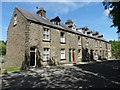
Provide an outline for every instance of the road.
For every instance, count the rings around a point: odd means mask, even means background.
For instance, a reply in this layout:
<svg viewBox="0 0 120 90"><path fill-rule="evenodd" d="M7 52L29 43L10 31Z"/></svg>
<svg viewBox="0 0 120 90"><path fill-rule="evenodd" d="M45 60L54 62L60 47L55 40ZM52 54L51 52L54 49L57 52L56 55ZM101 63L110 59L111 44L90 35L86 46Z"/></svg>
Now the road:
<svg viewBox="0 0 120 90"><path fill-rule="evenodd" d="M120 60L109 60L111 61L97 62L87 64L69 65L54 66L48 67L32 68L28 70L23 70L25 71L11 73L2 77L2 84L3 82L2 88L4 89L17 88L54 88L73 88L71 89L78 88L120 88Z"/></svg>

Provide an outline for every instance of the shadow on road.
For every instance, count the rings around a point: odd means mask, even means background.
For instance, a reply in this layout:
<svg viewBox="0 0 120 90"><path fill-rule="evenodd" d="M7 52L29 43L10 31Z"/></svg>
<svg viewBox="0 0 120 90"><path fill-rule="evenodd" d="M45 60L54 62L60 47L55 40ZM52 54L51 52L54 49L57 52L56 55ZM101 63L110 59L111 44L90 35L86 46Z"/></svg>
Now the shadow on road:
<svg viewBox="0 0 120 90"><path fill-rule="evenodd" d="M94 63L88 64L83 64L71 66L59 66L43 67L37 68L33 70L27 70L20 72L15 72L8 75L5 75L2 77L3 89L16 88L91 88L89 87L96 88L106 88L104 87L113 88L120 88L120 61L107 61L105 62Z"/></svg>
<svg viewBox="0 0 120 90"><path fill-rule="evenodd" d="M110 60L112 61L97 62L88 64L78 65L73 65L76 66L78 68L82 69L82 72L83 70L86 74L87 75L87 81L88 79L91 83L92 84L93 82L93 87L111 87L109 88L119 87L120 89L120 60L114 60L116 61ZM88 78L90 74L90 76L93 76L90 78ZM94 78L95 75L96 78ZM88 75L87 74L88 72Z"/></svg>

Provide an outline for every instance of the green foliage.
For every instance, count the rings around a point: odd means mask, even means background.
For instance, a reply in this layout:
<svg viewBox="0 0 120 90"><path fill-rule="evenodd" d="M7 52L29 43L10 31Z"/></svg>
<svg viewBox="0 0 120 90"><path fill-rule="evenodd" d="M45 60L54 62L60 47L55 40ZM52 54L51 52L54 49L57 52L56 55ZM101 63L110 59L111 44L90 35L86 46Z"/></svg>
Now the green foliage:
<svg viewBox="0 0 120 90"><path fill-rule="evenodd" d="M10 72L17 71L21 70L21 67L15 66L9 66L9 68L8 66L6 70Z"/></svg>
<svg viewBox="0 0 120 90"><path fill-rule="evenodd" d="M25 70L27 69L22 67L16 66L10 66L6 68L3 72L3 74L8 74L8 72L12 72Z"/></svg>
<svg viewBox="0 0 120 90"><path fill-rule="evenodd" d="M120 1L118 2L104 2L107 0L104 0L103 4L106 10L107 9L112 8L112 9L109 14L109 17L112 19L113 25L110 26L113 27L113 26L118 28L118 32L120 32ZM114 1L115 0L113 0L113 1Z"/></svg>
<svg viewBox="0 0 120 90"><path fill-rule="evenodd" d="M2 41L0 41L0 55L5 55L6 53L6 42Z"/></svg>
<svg viewBox="0 0 120 90"><path fill-rule="evenodd" d="M110 42L112 46L112 53L113 57L117 58L115 59L120 59L120 41L110 41Z"/></svg>

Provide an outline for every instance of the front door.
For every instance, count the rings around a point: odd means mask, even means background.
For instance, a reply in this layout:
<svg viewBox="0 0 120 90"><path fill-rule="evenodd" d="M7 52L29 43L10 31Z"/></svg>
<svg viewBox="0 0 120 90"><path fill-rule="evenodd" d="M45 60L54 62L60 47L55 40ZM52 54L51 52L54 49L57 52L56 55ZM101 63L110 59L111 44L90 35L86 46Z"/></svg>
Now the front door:
<svg viewBox="0 0 120 90"><path fill-rule="evenodd" d="M30 47L30 66L36 66L36 48L32 47L31 49Z"/></svg>
<svg viewBox="0 0 120 90"><path fill-rule="evenodd" d="M90 50L90 61L94 60L93 59L93 50Z"/></svg>
<svg viewBox="0 0 120 90"><path fill-rule="evenodd" d="M69 53L69 62L73 61L72 60L72 50L70 48Z"/></svg>
<svg viewBox="0 0 120 90"><path fill-rule="evenodd" d="M75 50L70 49L69 52L69 62L71 62L75 63Z"/></svg>
<svg viewBox="0 0 120 90"><path fill-rule="evenodd" d="M73 63L75 63L75 51L74 49L72 55L73 59Z"/></svg>

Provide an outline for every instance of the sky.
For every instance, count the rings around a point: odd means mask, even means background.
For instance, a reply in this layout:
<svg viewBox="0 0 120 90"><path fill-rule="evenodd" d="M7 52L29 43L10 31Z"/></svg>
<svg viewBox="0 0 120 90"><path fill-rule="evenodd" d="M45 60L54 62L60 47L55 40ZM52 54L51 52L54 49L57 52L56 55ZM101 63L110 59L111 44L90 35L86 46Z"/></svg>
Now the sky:
<svg viewBox="0 0 120 90"><path fill-rule="evenodd" d="M4 40L4 42L7 38L7 31L13 12L15 7L17 7L21 8L30 12L36 13L37 10L36 7L42 7L46 10L46 14L48 18L53 18L57 16L61 17L60 18L62 23L66 23L64 22L69 19L73 20L73 22L77 25L77 29L78 28L86 26L91 30L100 32L100 34L103 34L105 39L109 41L110 40L117 40L118 38L118 36L116 32L117 30L118 29L114 28L109 27L112 25L112 21L108 16L109 11L104 9L102 2L2 2L0 5L0 10L2 14L1 19L2 17L2 24L0 24L0 35L0 40Z"/></svg>

